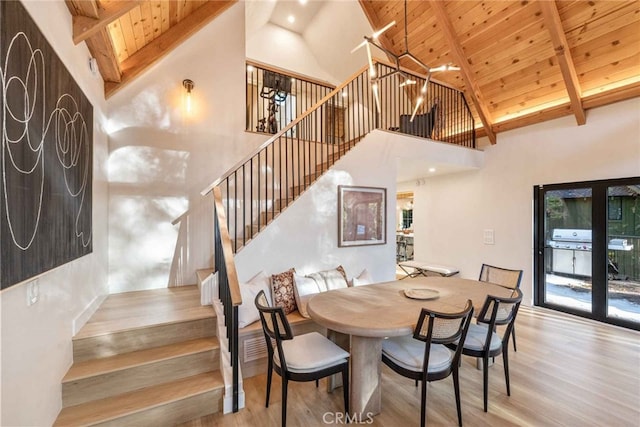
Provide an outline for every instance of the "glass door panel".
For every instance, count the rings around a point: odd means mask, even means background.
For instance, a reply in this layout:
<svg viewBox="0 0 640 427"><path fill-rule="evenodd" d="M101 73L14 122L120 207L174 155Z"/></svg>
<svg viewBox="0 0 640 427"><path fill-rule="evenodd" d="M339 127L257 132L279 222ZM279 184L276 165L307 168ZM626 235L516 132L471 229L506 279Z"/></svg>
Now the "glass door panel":
<svg viewBox="0 0 640 427"><path fill-rule="evenodd" d="M607 188L607 231L608 243L607 254L608 258L607 277L607 317L627 320L640 324L640 189L636 186L612 186Z"/></svg>
<svg viewBox="0 0 640 427"><path fill-rule="evenodd" d="M572 188L566 189L544 191L544 254L545 280L544 303L589 313L592 313L592 188Z"/></svg>

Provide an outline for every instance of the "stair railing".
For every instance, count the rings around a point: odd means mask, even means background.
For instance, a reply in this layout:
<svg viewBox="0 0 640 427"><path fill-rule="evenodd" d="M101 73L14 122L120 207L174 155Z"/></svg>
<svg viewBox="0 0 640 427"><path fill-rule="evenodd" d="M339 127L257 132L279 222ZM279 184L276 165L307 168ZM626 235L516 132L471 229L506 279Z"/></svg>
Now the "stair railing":
<svg viewBox="0 0 640 427"><path fill-rule="evenodd" d="M240 386L239 375L238 320L238 306L242 304L242 300L233 253L225 216L225 210L223 205L221 192L219 188L213 188L214 202L214 249L215 271L218 276L219 299L222 303L232 371L232 412L239 412L239 391Z"/></svg>
<svg viewBox="0 0 640 427"><path fill-rule="evenodd" d="M412 111L418 93L412 88L400 87L397 77L389 77L379 82L377 100L373 93L369 67L364 67L349 79L325 96L314 106L299 116L203 191L201 195L214 194L214 249L215 269L218 274L220 299L223 304L232 371L233 413L238 411L239 384L238 307L242 301L234 258L234 254L248 242L370 131L379 128L429 137L475 148L473 118L462 93L432 81L429 86L431 93L424 95L421 111ZM378 61L376 74L381 75L389 65ZM411 73L416 82L416 87L422 87L425 78ZM419 114L418 124L406 120L408 115Z"/></svg>
<svg viewBox="0 0 640 427"><path fill-rule="evenodd" d="M379 103L373 93L368 67L364 67L349 79L325 96L314 106L299 116L207 188L200 194L207 195L215 186L221 189L233 252L240 250L258 233L362 138L374 129L392 130L475 148L473 118L462 93L432 80L426 94L419 94L425 80L423 76L412 74L415 85L401 87L397 75L380 80L377 88ZM384 75L394 68L378 60L376 74ZM414 121L410 121L418 96L423 96L421 109L415 113Z"/></svg>

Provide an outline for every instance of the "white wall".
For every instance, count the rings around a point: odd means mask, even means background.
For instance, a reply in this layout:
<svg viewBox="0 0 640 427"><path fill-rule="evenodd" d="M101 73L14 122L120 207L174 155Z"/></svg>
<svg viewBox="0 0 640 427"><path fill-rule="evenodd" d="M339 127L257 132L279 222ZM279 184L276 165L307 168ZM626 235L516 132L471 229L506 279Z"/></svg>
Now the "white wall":
<svg viewBox="0 0 640 427"><path fill-rule="evenodd" d="M26 282L0 292L1 306L1 391L0 426L43 426L52 424L61 408L61 380L72 362L72 349L71 342L73 321L95 300L107 293L107 194L106 173L107 139L105 131L105 105L102 80L90 73L88 66L90 55L84 43L74 47L72 40L72 20L64 2L28 1L24 5L93 105L94 111L93 253L44 274L38 278L40 293L39 301L30 307L26 305Z"/></svg>
<svg viewBox="0 0 640 427"><path fill-rule="evenodd" d="M531 304L533 296L533 230L533 185L640 176L640 99L637 98L588 111L586 125L578 127L571 116L503 133L498 136L498 144L485 148L485 166L479 171L427 179L424 185L414 187L415 197L415 212L425 212L424 219L415 222L415 246L416 258L460 267L462 277L477 278L482 262L524 270L522 285L526 304ZM483 245L483 229L495 229L495 245Z"/></svg>
<svg viewBox="0 0 640 427"><path fill-rule="evenodd" d="M191 231L184 252L186 256L186 283L195 283L195 269L211 266L212 247L211 234L210 200L199 195L202 190L265 140L265 136L245 133L245 74L244 3L240 1L108 100L110 124L109 186L110 190L109 209L109 283L111 292L166 287L179 227L170 225L172 221L188 208L191 213L189 224ZM185 115L182 82L186 78L194 80L192 115Z"/></svg>
<svg viewBox="0 0 640 427"><path fill-rule="evenodd" d="M246 57L266 64L270 64L286 70L293 71L319 80L337 84L342 82L332 75L321 66L302 36L296 33L268 22L253 34L249 35L246 44Z"/></svg>
<svg viewBox="0 0 640 427"><path fill-rule="evenodd" d="M367 64L366 50L362 48L351 54L351 50L364 40L365 35L370 36L373 31L358 1L328 1L320 10L303 33L303 38L321 67L341 83L358 70ZM375 51L376 56L384 56L381 52Z"/></svg>
<svg viewBox="0 0 640 427"><path fill-rule="evenodd" d="M419 158L429 159L440 164L449 164L458 168L475 169L482 164L483 153L477 151L389 132L375 130L368 135L343 157L324 175L253 240L237 254L235 259L240 282L245 281L263 269L268 274L278 273L294 266L299 273L307 274L316 271L343 265L350 279L367 267L375 281L393 280L395 276L396 184L398 159ZM337 243L337 188L338 184L387 188L387 245L338 248Z"/></svg>

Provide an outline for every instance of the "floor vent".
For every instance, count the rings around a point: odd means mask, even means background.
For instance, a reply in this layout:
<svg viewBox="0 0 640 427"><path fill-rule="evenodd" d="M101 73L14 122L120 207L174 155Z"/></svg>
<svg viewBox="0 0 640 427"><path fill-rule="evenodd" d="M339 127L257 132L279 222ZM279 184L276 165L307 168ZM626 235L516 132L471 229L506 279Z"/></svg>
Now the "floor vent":
<svg viewBox="0 0 640 427"><path fill-rule="evenodd" d="M264 337L255 337L257 338L246 339L244 342L244 362L248 362L256 360L267 357L268 353Z"/></svg>

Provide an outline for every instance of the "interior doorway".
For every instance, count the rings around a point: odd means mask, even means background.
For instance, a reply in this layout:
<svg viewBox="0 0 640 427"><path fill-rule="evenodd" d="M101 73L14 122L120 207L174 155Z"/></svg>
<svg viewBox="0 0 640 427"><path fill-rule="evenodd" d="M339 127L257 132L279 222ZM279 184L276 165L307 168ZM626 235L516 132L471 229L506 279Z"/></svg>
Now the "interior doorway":
<svg viewBox="0 0 640 427"><path fill-rule="evenodd" d="M413 259L414 255L413 209L414 203L414 192L397 192L396 215L396 262L404 261Z"/></svg>

